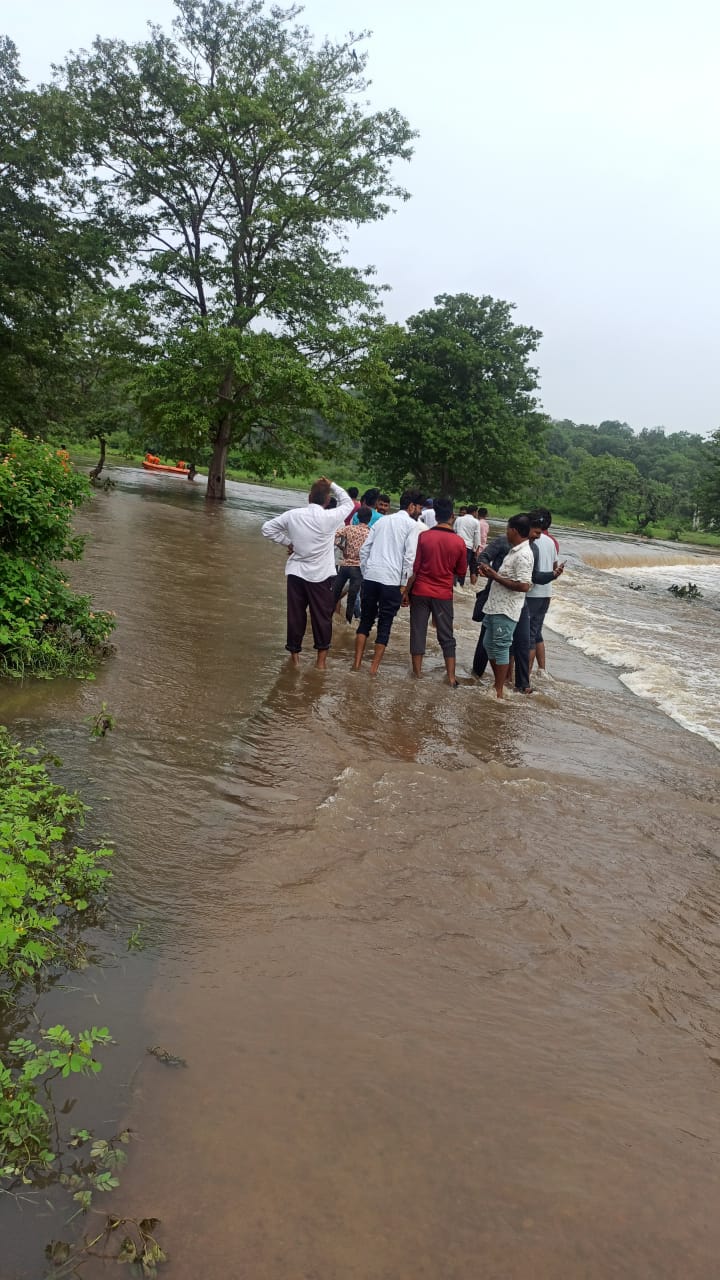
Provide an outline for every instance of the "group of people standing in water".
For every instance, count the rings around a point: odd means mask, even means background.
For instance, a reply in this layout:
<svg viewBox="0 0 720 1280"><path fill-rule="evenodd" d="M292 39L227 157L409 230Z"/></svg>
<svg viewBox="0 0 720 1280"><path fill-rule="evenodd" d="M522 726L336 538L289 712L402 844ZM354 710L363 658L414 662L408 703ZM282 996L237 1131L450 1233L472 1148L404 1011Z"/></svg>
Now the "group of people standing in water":
<svg viewBox="0 0 720 1280"><path fill-rule="evenodd" d="M452 498L427 499L418 489L406 489L400 497L399 510L390 515L390 498L374 488L359 498L357 488L347 491L323 476L312 485L306 506L292 509L262 524L263 535L287 548L287 647L293 664L298 667L309 612L318 669L325 669L332 638L333 614L341 612L343 592L347 589L346 620L350 624L359 611L352 670L360 671L369 635L377 628L369 673L377 676L399 609L409 607L412 675L421 676L429 625L435 628L450 687L457 689L453 591L464 586L467 574L473 587L483 578L483 589L477 595L472 619L483 624L473 660L473 673L481 678L490 663L496 696L502 699L508 682L521 694L531 694L530 675L534 665L545 675L543 624L554 584L565 568L558 560L558 545L550 531L551 513L544 509L511 517L504 533L490 541L485 508L462 507L456 517ZM336 548L343 554L336 569Z"/></svg>

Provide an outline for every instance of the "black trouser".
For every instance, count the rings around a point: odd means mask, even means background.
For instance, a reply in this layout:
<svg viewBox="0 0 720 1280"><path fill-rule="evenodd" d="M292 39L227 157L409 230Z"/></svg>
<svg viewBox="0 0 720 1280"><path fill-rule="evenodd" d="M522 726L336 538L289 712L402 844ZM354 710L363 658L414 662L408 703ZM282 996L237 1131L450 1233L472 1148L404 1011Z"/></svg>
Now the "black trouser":
<svg viewBox="0 0 720 1280"><path fill-rule="evenodd" d="M357 634L368 636L377 619L376 645L387 645L393 621L401 605L401 589L399 585L395 586L384 584L365 578L362 585L361 616Z"/></svg>
<svg viewBox="0 0 720 1280"><path fill-rule="evenodd" d="M357 596L362 586L362 574L359 567L341 565L338 570L337 576L334 583L333 590L334 603L337 604L341 597L345 584L349 583L346 608L346 618L348 622L352 622Z"/></svg>
<svg viewBox="0 0 720 1280"><path fill-rule="evenodd" d="M530 617L527 602L524 602L519 621L516 626L510 651L515 663L515 688L521 691L530 687L529 665L530 645Z"/></svg>
<svg viewBox="0 0 720 1280"><path fill-rule="evenodd" d="M289 574L287 578L287 640L286 649L292 653L300 653L307 623L307 611L309 607L315 650L327 650L330 646L332 635L332 616L334 603L332 589L333 577L319 582L309 582L297 575Z"/></svg>
<svg viewBox="0 0 720 1280"><path fill-rule="evenodd" d="M425 652L428 626L431 614L436 624L437 636L444 658L455 657L456 643L453 632L453 601L411 594L410 603L410 655L423 655Z"/></svg>
<svg viewBox="0 0 720 1280"><path fill-rule="evenodd" d="M471 577L477 576L478 570L477 555L475 550L466 546L467 564L467 570ZM456 584L464 588L465 582L465 574L461 577L456 577Z"/></svg>
<svg viewBox="0 0 720 1280"><path fill-rule="evenodd" d="M488 664L489 659L484 645L485 629L485 625L483 621L473 660L472 667L473 673L480 678L484 673Z"/></svg>
<svg viewBox="0 0 720 1280"><path fill-rule="evenodd" d="M535 649L539 643L544 643L543 630L544 620L551 601L550 597L528 597L527 604L530 626L530 650Z"/></svg>

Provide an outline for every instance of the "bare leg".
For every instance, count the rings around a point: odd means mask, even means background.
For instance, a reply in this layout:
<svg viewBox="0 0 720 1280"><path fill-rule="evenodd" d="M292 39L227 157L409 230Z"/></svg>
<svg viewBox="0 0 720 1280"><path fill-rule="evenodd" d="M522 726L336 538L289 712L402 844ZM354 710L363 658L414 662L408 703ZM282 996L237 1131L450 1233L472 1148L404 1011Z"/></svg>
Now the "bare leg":
<svg viewBox="0 0 720 1280"><path fill-rule="evenodd" d="M512 686L514 679L514 673L515 661L514 656L511 656L507 669L506 683L510 686Z"/></svg>
<svg viewBox="0 0 720 1280"><path fill-rule="evenodd" d="M359 671L361 666L366 645L367 637L363 634L358 633L356 636L354 661L352 668L355 671Z"/></svg>
<svg viewBox="0 0 720 1280"><path fill-rule="evenodd" d="M319 670L326 670L328 650L326 649L316 651L317 653L315 667Z"/></svg>
<svg viewBox="0 0 720 1280"><path fill-rule="evenodd" d="M538 669L544 671L546 668L546 663L545 646L544 642L539 642L536 647L536 656Z"/></svg>
<svg viewBox="0 0 720 1280"><path fill-rule="evenodd" d="M503 699L504 693L504 686L508 676L509 664L497 664L494 660L490 659L491 665L493 670L495 681L495 691L498 699Z"/></svg>
<svg viewBox="0 0 720 1280"><path fill-rule="evenodd" d="M377 673L386 649L386 645L376 643L370 668L370 674L374 676Z"/></svg>
<svg viewBox="0 0 720 1280"><path fill-rule="evenodd" d="M458 683L455 676L456 664L455 655L451 657L445 657L445 663L448 681L448 682L451 687L456 687Z"/></svg>
<svg viewBox="0 0 720 1280"><path fill-rule="evenodd" d="M423 655L412 654L411 657L413 676L417 678L421 677L423 659Z"/></svg>
<svg viewBox="0 0 720 1280"><path fill-rule="evenodd" d="M294 652L290 654L290 662L293 668L299 668L300 664L300 653Z"/></svg>
<svg viewBox="0 0 720 1280"><path fill-rule="evenodd" d="M531 648L529 656L529 674L531 674L534 666L536 655L536 648Z"/></svg>

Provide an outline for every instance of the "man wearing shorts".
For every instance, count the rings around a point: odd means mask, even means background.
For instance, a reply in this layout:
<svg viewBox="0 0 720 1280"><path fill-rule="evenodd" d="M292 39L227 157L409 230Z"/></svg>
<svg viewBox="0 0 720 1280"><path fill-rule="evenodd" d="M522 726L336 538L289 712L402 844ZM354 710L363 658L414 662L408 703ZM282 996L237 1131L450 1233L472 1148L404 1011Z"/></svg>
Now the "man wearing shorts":
<svg viewBox="0 0 720 1280"><path fill-rule="evenodd" d="M502 699L510 661L510 650L515 630L521 614L525 595L531 587L534 562L529 542L530 522L528 515L521 514L512 517L508 522L506 533L510 549L497 572L485 563L480 568L481 575L491 580L491 587L484 609L485 634L483 643L493 670L495 681L495 692L498 699Z"/></svg>

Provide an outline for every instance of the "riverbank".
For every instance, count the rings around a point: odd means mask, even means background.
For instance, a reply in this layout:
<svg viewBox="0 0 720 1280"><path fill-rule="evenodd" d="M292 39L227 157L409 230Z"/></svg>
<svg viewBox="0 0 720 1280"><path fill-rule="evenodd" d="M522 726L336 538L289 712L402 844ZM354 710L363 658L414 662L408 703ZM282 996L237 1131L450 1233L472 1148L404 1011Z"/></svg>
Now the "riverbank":
<svg viewBox="0 0 720 1280"><path fill-rule="evenodd" d="M577 521L556 511L555 522L559 527L593 533L601 537L618 537L642 543L656 541L695 547L720 548L720 534L698 530L682 530L682 537L678 538L674 529L659 525L654 528L652 534L641 535L624 526L611 524L602 526ZM307 491L311 482L310 477L300 475L268 478L261 480L248 471L230 468L227 473L229 479L237 483L285 491L292 490ZM334 468L333 477L343 485L355 484L362 490L375 483L372 477L364 475L357 469L350 471ZM107 468L142 467L142 454L130 456L109 448L107 452ZM73 444L69 449L74 466L89 468L97 462L97 452ZM488 504L489 519L499 522L504 521L518 510L518 503ZM198 476L207 477L207 467L198 469ZM392 499L396 502L399 495L394 494Z"/></svg>

